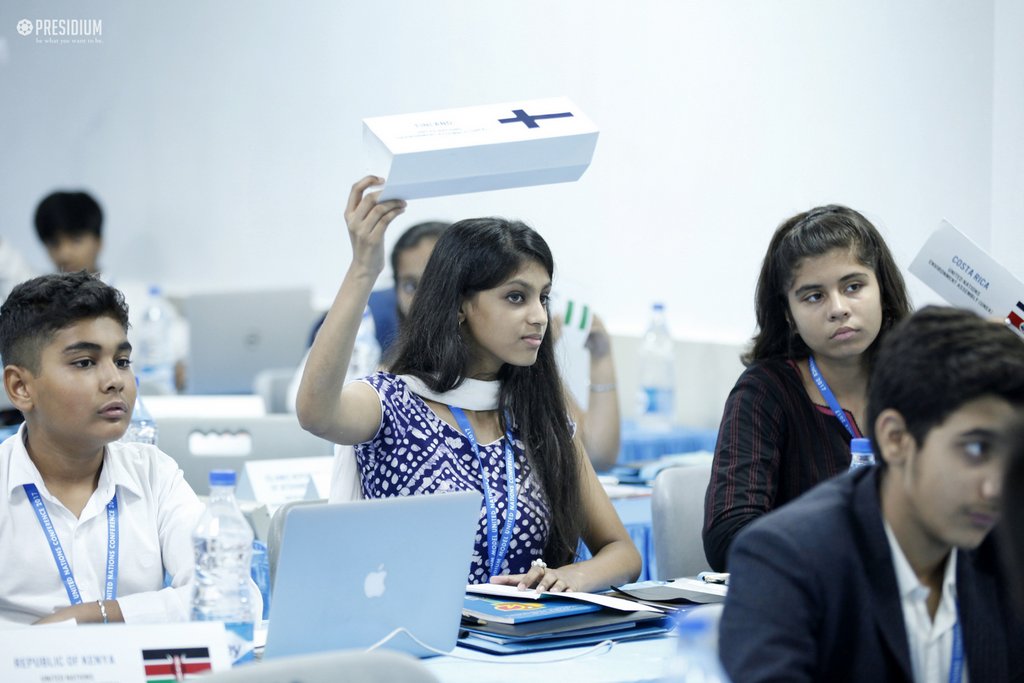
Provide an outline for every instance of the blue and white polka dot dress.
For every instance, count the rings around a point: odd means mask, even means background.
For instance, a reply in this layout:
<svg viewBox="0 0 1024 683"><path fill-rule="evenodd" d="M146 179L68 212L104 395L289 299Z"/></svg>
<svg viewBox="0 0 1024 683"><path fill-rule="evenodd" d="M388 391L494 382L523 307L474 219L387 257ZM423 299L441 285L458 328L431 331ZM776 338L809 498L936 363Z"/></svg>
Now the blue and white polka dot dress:
<svg viewBox="0 0 1024 683"><path fill-rule="evenodd" d="M361 475L363 495L368 498L429 494L470 490L483 492L478 462L467 439L459 430L440 419L419 396L411 392L403 380L389 373L380 372L363 379L378 392L383 412L381 428L370 441L358 444L354 448ZM501 566L501 574L520 574L528 571L531 561L542 556L549 530L550 508L526 458L522 443L516 438L514 445L518 491L517 516L508 552ZM505 525L508 496L504 455L504 435L499 440L479 447L497 508L499 531ZM481 583L490 579L486 510L482 505L468 583Z"/></svg>

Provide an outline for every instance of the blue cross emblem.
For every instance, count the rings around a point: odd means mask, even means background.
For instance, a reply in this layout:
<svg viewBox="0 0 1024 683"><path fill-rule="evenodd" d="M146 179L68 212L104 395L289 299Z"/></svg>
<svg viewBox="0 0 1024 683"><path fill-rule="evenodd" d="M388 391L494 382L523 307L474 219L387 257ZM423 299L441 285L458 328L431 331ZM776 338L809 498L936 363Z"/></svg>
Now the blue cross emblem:
<svg viewBox="0 0 1024 683"><path fill-rule="evenodd" d="M527 115L524 110L520 109L512 110L515 115L513 118L499 119L500 124L522 122L529 128L535 128L540 127L536 120L570 117L574 115L570 112L566 112L535 115Z"/></svg>

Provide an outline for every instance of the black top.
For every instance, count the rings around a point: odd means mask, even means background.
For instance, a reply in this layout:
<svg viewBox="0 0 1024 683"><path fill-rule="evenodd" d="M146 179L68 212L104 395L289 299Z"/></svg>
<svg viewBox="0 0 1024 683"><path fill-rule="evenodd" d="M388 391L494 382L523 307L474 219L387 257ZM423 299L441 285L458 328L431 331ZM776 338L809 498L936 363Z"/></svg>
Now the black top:
<svg viewBox="0 0 1024 683"><path fill-rule="evenodd" d="M850 450L851 437L829 408L814 404L808 396L795 363L784 360L768 360L755 363L744 371L727 399L718 437L710 482L706 493L703 537L705 553L710 566L717 571L725 571L727 552L733 539L743 527L760 516L796 498L820 482L848 470L851 461ZM847 411L850 422L859 433L854 416Z"/></svg>

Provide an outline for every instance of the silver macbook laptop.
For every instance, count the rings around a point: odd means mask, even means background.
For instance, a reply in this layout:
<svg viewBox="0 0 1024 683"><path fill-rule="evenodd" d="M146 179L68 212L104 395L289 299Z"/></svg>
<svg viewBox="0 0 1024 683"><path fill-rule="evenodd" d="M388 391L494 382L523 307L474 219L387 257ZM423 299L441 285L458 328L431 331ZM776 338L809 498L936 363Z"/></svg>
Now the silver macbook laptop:
<svg viewBox="0 0 1024 683"><path fill-rule="evenodd" d="M187 392L193 394L252 393L255 376L263 369L297 368L305 352L314 316L309 288L196 294L184 299L182 306L189 324L189 356L187 372Z"/></svg>
<svg viewBox="0 0 1024 683"><path fill-rule="evenodd" d="M366 649L400 629L380 647L425 656L450 651L456 643L477 525L481 511L481 495L475 492L411 496L292 508L287 517L271 600L265 659L342 649Z"/></svg>

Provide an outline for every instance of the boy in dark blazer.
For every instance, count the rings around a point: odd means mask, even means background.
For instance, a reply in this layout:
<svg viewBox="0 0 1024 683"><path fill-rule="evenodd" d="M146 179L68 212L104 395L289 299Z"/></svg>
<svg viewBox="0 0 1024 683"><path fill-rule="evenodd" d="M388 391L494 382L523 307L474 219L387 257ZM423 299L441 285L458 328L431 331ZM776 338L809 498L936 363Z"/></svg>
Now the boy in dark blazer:
<svg viewBox="0 0 1024 683"><path fill-rule="evenodd" d="M1024 345L1005 327L957 309L927 307L896 326L882 345L869 384L868 425L878 465L825 482L792 503L754 523L738 537L728 558L732 576L721 625L720 656L734 683L753 681L963 681L1024 681L1024 624L1015 616L991 530L997 522L1010 428L1024 411Z"/></svg>

